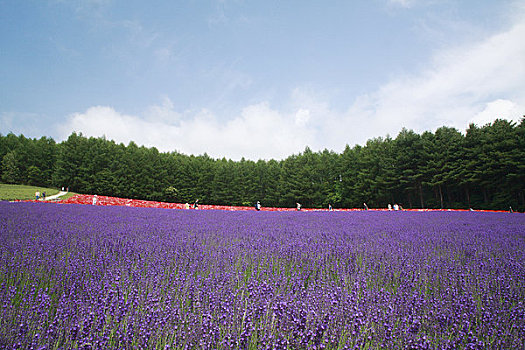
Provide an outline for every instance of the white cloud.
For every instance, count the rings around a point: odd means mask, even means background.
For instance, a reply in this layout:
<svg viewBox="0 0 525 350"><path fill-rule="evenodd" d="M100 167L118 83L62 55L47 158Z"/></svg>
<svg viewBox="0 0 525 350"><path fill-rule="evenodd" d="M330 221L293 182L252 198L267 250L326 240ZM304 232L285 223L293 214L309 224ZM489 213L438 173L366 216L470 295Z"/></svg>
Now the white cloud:
<svg viewBox="0 0 525 350"><path fill-rule="evenodd" d="M306 109L300 108L295 115L295 121L296 125L301 126L306 126L310 118L310 111L307 109Z"/></svg>
<svg viewBox="0 0 525 350"><path fill-rule="evenodd" d="M181 119L181 115L182 114L175 112L173 102L165 95L162 100L162 105L158 106L158 105L151 106L146 113L146 120L152 123L156 123L156 122L169 124L173 124Z"/></svg>
<svg viewBox="0 0 525 350"><path fill-rule="evenodd" d="M486 38L466 46L447 49L437 53L432 61L421 71L391 80L374 92L357 97L345 111L337 110L331 107L326 94L318 93L312 88L299 88L292 91L287 105L280 110L274 109L268 101L245 106L238 115L226 120L208 110L178 112L169 98L165 97L161 105L151 107L141 116L124 115L110 107L93 107L84 112L71 115L61 129L63 139L73 131L81 132L87 136L102 136L126 143L132 140L139 144L156 147L162 151L178 151L188 154L201 154L205 152L214 157L261 159L281 159L303 150L308 145L314 150L326 148L341 152L345 145L363 144L370 138L389 135L393 137L404 127L420 132L435 129L444 125L465 130L471 122L483 125L497 118L519 121L525 110L525 24L522 20L506 31Z"/></svg>
<svg viewBox="0 0 525 350"><path fill-rule="evenodd" d="M138 143L152 146L157 143L152 143L156 139L152 132L156 126L165 130L171 127L161 122L147 121L135 116L121 114L110 107L102 106L90 107L85 113L76 113L70 116L65 124L59 127L62 138L66 138L72 131L80 132L87 136L105 136L118 142L128 143L133 140ZM161 141L162 137L156 140Z"/></svg>
<svg viewBox="0 0 525 350"><path fill-rule="evenodd" d="M519 116L525 115L525 106L520 106L512 101L501 99L499 99L494 101L487 103L484 109L469 120L469 124L473 123L479 126L482 126L492 122L496 119L494 118L511 120L519 122Z"/></svg>
<svg viewBox="0 0 525 350"><path fill-rule="evenodd" d="M0 134L5 135L9 133L13 133L16 135L22 134L27 137L34 137L39 138L50 133L48 119L46 116L34 113L22 113L9 111L11 112L0 112Z"/></svg>
<svg viewBox="0 0 525 350"><path fill-rule="evenodd" d="M140 145L155 146L161 151L178 151L188 154L201 154L206 153L213 157L220 158L224 156L237 160L243 157L250 159L281 159L289 155L301 151L313 138L315 131L297 123L296 115L287 115L270 108L266 102L245 107L239 116L224 123L209 111L203 110L195 113L187 112L183 114L176 113L170 100L166 98L162 106L153 106L148 110L146 118L122 114L109 107L98 106L90 108L85 112L71 115L65 125L61 126L61 138L65 139L72 131L81 132L85 136L104 137L126 144L133 141Z"/></svg>
<svg viewBox="0 0 525 350"><path fill-rule="evenodd" d="M489 122L499 117L517 121L524 114L525 98L525 47L525 23L518 23L506 32L494 35L479 42L462 47L450 49L440 52L426 69L416 74L399 78L384 85L376 92L361 96L356 100L344 115L334 117L334 122L339 121L327 134L336 135L343 141L345 136L348 143L363 143L369 138L389 134L394 137L402 127L411 128L417 131L432 130L443 125L455 127L463 131L471 121Z"/></svg>
<svg viewBox="0 0 525 350"><path fill-rule="evenodd" d="M414 2L414 0L389 0L389 3L395 5L401 6L407 8L411 7Z"/></svg>

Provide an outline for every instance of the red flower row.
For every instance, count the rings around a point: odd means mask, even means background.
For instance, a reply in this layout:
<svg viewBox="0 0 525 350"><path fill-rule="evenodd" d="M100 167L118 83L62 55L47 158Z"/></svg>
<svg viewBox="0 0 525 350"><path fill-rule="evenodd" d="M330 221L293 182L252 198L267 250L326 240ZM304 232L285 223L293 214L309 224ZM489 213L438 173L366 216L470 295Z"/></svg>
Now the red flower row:
<svg viewBox="0 0 525 350"><path fill-rule="evenodd" d="M121 198L104 196L97 196L94 203L94 195L77 195L66 200L60 201L60 203L73 204L85 204L107 206L125 206L151 208L180 209L187 209L186 205L181 203L173 203ZM198 209L201 210L217 210L240 211L255 210L254 207L240 206L212 205L207 205L199 204ZM260 211L295 211L295 208L262 207ZM465 210L457 209L453 210L449 209L408 209L408 211L467 211ZM328 209L314 209L304 208L300 211L328 211ZM334 211L362 211L362 209L334 209ZM370 209L376 211L388 211L388 209ZM190 209L193 210L193 208L190 204ZM491 211L489 210L479 210L482 211Z"/></svg>
<svg viewBox="0 0 525 350"><path fill-rule="evenodd" d="M159 202L143 200L112 197L104 196L97 196L95 203L94 200L94 195L77 195L66 200L61 201L61 203L76 204L86 204L108 206L123 206L140 207L155 208L178 209L186 209L186 205L181 203L177 203ZM221 210L238 211L255 210L254 207L241 206L209 205L199 204L198 209L201 210ZM295 208L262 207L260 211L295 211ZM302 209L302 211L326 211L329 209ZM350 210L357 210L355 209L344 209L345 211ZM189 208L193 210L193 206L191 204Z"/></svg>

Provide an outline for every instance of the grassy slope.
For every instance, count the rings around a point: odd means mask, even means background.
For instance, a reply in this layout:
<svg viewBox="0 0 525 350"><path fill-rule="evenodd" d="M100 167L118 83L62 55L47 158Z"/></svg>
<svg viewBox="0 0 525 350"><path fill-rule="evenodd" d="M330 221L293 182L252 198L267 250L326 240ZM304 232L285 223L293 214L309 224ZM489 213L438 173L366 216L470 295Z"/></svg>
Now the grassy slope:
<svg viewBox="0 0 525 350"><path fill-rule="evenodd" d="M57 189L35 186L16 185L8 184L4 184L0 183L0 200L31 200L35 199L35 192L46 192L46 196L50 196L59 193L59 190ZM64 196L60 197L60 199L66 199L76 194L73 193L69 193Z"/></svg>

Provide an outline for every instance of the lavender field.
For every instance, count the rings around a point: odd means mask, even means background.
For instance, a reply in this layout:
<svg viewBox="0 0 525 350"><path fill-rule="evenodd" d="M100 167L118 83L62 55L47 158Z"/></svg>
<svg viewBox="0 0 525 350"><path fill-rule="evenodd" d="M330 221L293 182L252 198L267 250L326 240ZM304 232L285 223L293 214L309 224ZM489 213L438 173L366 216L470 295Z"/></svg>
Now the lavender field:
<svg viewBox="0 0 525 350"><path fill-rule="evenodd" d="M198 211L33 203L0 203L0 348L7 349L428 349L525 349L525 214L460 212L256 212Z"/></svg>

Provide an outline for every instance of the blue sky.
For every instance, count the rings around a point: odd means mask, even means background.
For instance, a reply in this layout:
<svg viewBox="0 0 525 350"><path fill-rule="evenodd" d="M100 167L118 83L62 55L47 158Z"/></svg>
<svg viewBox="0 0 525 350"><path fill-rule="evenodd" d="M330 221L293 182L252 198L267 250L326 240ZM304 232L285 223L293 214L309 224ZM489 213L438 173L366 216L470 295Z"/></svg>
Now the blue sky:
<svg viewBox="0 0 525 350"><path fill-rule="evenodd" d="M379 0L333 1L162 1L112 0L0 0L0 134L12 132L30 137L49 136L60 142L74 131L90 136L103 136L126 144L132 140L141 145L154 146L161 150L239 159L280 159L309 147L314 150L329 149L339 152L347 145L363 144L370 138L389 135L393 137L404 127L420 132L446 125L464 131L471 122L482 125L498 117L518 121L525 111L525 1Z"/></svg>

